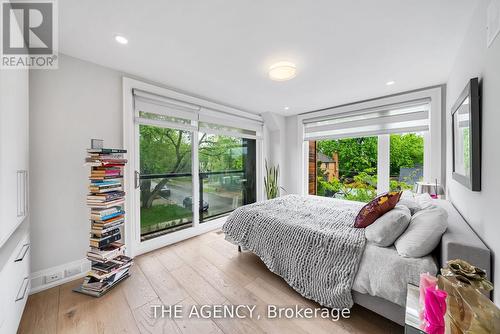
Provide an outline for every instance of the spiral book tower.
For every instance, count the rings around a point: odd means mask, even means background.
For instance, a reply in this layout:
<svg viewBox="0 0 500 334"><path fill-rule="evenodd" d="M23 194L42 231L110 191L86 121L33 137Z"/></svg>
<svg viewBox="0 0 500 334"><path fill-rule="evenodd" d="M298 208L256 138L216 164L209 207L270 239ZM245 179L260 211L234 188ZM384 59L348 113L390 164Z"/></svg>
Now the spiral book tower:
<svg viewBox="0 0 500 334"><path fill-rule="evenodd" d="M127 162L124 156L127 150L119 149L92 148L87 150L86 165L91 167L89 190L87 197L87 205L90 209L90 249L87 253L87 257L91 262L91 269L80 286L73 291L96 297L100 297L126 278L130 276L129 269L133 263L131 258L124 255L125 247L123 236L125 219L124 167Z"/></svg>

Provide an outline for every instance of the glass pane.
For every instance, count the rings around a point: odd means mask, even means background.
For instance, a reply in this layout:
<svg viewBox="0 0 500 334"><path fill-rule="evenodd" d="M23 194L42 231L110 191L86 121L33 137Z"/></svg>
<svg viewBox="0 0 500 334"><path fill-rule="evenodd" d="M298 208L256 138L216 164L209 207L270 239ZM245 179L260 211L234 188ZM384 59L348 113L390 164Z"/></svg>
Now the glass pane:
<svg viewBox="0 0 500 334"><path fill-rule="evenodd" d="M407 133L403 134L390 134L390 187L391 191L412 189L416 182L423 180L424 146L424 138L423 133Z"/></svg>
<svg viewBox="0 0 500 334"><path fill-rule="evenodd" d="M316 182L316 184L310 184L309 189L314 190L317 195L366 202L371 200L376 197L377 183L377 161L378 155L377 151L378 137L362 137L334 140L323 140L310 143L309 147L315 148L316 154L310 155L309 174L309 183Z"/></svg>
<svg viewBox="0 0 500 334"><path fill-rule="evenodd" d="M192 196L192 179L191 168L192 158L191 133L187 131L144 125L140 125L140 193L141 241L147 240L177 230L192 226L193 217L191 205L187 203Z"/></svg>
<svg viewBox="0 0 500 334"><path fill-rule="evenodd" d="M256 167L255 163L256 155L256 141L252 139L239 138L228 136L200 133L199 138L200 200L200 222L208 220L222 215L232 211L239 206L247 204L254 203L256 199L255 175Z"/></svg>

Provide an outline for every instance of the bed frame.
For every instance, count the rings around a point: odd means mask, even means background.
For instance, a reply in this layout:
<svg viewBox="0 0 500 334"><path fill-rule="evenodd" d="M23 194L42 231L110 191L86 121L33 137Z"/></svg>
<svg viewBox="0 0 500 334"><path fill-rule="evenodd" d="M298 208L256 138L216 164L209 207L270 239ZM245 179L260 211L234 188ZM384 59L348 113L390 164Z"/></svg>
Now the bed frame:
<svg viewBox="0 0 500 334"><path fill-rule="evenodd" d="M455 209L452 203L444 200L433 200L433 204L443 207L448 213L448 227L446 231L443 235L440 243L434 252L437 263L439 267L444 267L448 260L458 259L462 259L486 271L490 280L491 278L491 255L490 251L462 217L459 212ZM355 303L403 326L405 322L405 308L382 298L353 291L353 298ZM241 252L241 247L238 245L238 251Z"/></svg>
<svg viewBox="0 0 500 334"><path fill-rule="evenodd" d="M481 240L454 207L452 203L444 200L433 200L433 203L444 208L448 213L448 227L442 238L441 242L434 252L439 267L443 267L448 260L458 259L462 259L486 271L491 280L491 254L489 249ZM405 308L381 298L353 291L353 298L356 304L360 305L393 321L404 326L405 318Z"/></svg>

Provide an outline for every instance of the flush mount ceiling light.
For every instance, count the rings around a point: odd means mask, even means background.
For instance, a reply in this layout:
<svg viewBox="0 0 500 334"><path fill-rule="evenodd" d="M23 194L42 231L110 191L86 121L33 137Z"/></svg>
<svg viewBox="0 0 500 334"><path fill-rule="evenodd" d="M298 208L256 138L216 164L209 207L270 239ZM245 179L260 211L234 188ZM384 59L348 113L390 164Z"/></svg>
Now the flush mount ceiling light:
<svg viewBox="0 0 500 334"><path fill-rule="evenodd" d="M395 84L395 81L389 81L385 83L387 84L385 85L390 86Z"/></svg>
<svg viewBox="0 0 500 334"><path fill-rule="evenodd" d="M296 68L295 64L292 63L287 61L281 61L271 65L271 66L268 73L271 80L278 81L284 81L289 80L295 77L296 75Z"/></svg>
<svg viewBox="0 0 500 334"><path fill-rule="evenodd" d="M128 39L125 37L121 35L115 35L114 39L116 39L114 40L120 44L124 45L128 44Z"/></svg>
<svg viewBox="0 0 500 334"><path fill-rule="evenodd" d="M289 110L289 108L290 107L286 106L285 105L284 110Z"/></svg>

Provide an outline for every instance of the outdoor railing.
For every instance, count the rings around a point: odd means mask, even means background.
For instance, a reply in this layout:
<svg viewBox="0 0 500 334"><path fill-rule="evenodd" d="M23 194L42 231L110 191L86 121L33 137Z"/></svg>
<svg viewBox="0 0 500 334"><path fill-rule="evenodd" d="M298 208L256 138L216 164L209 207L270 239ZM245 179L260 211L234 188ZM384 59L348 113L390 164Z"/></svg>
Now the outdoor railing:
<svg viewBox="0 0 500 334"><path fill-rule="evenodd" d="M204 221L218 217L228 213L234 210L234 205L241 202L246 183L244 170L225 170L227 171L203 172L199 172L199 210L200 224ZM168 173L142 174L138 175L142 188L142 182L149 180L157 180L157 184L147 185L151 192L156 187L158 183L169 178L172 182L165 183L165 188L157 189L157 193L152 201L164 198L165 201L173 201L173 204L168 204L188 209L192 204L192 180L193 174L189 172L185 173ZM190 226L192 223L192 215L185 216L185 211L183 218L181 215L168 218L163 221L159 221L152 224L142 221L142 211L141 212L141 234L143 238L149 238ZM203 181L212 179L211 182ZM184 183L181 178L185 178ZM225 177L229 177L226 181ZM149 210L142 208L141 210ZM204 199L205 196L209 198Z"/></svg>

